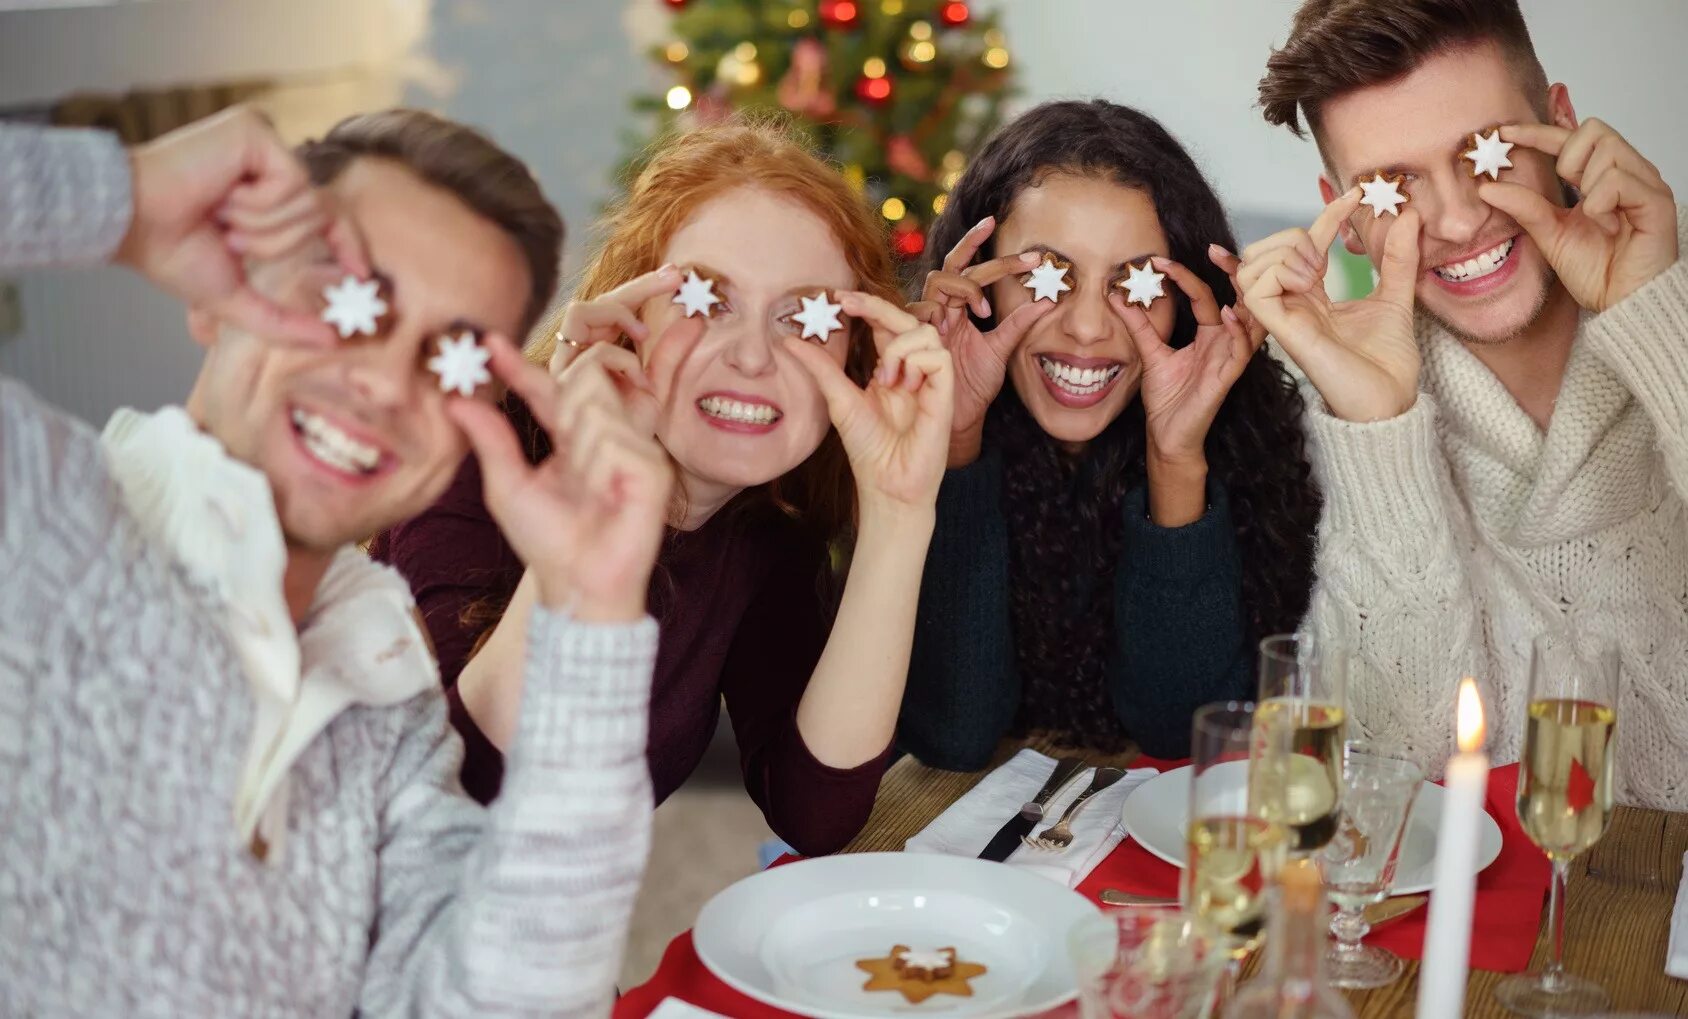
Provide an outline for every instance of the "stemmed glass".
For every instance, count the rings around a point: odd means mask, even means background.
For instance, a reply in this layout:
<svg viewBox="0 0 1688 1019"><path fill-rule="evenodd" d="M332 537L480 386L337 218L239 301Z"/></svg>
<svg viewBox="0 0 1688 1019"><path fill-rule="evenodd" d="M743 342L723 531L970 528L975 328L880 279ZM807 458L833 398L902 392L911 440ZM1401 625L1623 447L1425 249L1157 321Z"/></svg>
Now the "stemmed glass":
<svg viewBox="0 0 1688 1019"><path fill-rule="evenodd" d="M1106 908L1101 915L1079 922L1069 939L1080 990L1081 1019L1195 1019L1208 1015L1221 976L1228 961L1228 947L1212 929L1187 912L1166 905Z"/></svg>
<svg viewBox="0 0 1688 1019"><path fill-rule="evenodd" d="M1271 635L1260 642L1257 724L1274 731L1274 739L1287 744L1287 752L1262 763L1254 777L1259 786L1253 797L1268 818L1284 825L1290 853L1310 853L1325 845L1336 832L1342 788L1342 757L1346 716L1346 656L1331 643L1317 644L1309 633Z"/></svg>
<svg viewBox="0 0 1688 1019"><path fill-rule="evenodd" d="M1566 973L1563 966L1564 896L1571 859L1601 839L1609 823L1613 802L1614 730L1623 681L1616 646L1602 635L1555 632L1538 637L1533 645L1523 747L1516 801L1517 813L1525 833L1550 859L1553 874L1549 906L1550 960L1541 972L1516 975L1501 982L1494 991L1498 1000L1510 1010L1529 1016L1560 1016L1592 1013L1609 1005L1610 997L1598 983Z"/></svg>
<svg viewBox="0 0 1688 1019"><path fill-rule="evenodd" d="M1326 957L1326 976L1331 985L1343 988L1377 988L1393 983L1404 971L1401 958L1385 949L1360 943L1371 928L1362 915L1365 906L1383 900L1394 878L1406 822L1425 776L1422 768L1398 745L1353 738L1345 743L1342 760L1342 810L1335 835L1318 856L1327 892L1339 908L1329 926L1336 939Z"/></svg>
<svg viewBox="0 0 1688 1019"><path fill-rule="evenodd" d="M1187 865L1183 873L1182 900L1185 908L1231 939L1233 958L1240 960L1256 947L1264 934L1265 888L1283 860L1284 830L1251 802L1252 772L1265 760L1276 758L1276 747L1268 743L1268 733L1257 725L1256 706L1251 702L1225 702L1203 706L1195 712L1192 728L1192 769L1187 836Z"/></svg>

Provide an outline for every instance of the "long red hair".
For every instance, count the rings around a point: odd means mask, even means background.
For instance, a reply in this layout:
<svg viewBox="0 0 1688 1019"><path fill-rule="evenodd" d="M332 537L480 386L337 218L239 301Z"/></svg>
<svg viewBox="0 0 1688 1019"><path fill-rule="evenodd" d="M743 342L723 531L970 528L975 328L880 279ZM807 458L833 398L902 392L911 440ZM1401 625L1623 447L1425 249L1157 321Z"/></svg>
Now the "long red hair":
<svg viewBox="0 0 1688 1019"><path fill-rule="evenodd" d="M759 188L796 202L824 221L838 242L862 292L902 304L882 220L836 170L795 137L783 121L737 117L722 123L671 136L656 143L646 164L598 226L602 239L575 290L576 299L592 299L659 267L670 239L704 203L737 187ZM740 498L763 499L828 538L846 540L854 525L854 482L837 433L830 430L819 448L799 466ZM869 326L854 320L844 370L859 384L866 385L877 360ZM547 364L556 344L563 311L559 307L543 319L530 336L526 354L536 363Z"/></svg>

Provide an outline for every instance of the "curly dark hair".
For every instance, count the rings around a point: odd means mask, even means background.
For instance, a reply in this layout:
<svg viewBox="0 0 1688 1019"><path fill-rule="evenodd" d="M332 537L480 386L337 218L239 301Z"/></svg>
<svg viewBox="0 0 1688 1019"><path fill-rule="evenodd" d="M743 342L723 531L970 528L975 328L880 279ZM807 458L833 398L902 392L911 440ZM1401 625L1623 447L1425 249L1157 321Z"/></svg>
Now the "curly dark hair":
<svg viewBox="0 0 1688 1019"><path fill-rule="evenodd" d="M1012 610L1018 668L1024 682L1018 727L1052 730L1088 747L1117 748L1129 738L1107 692L1105 666L1113 640L1113 591L1123 535L1122 505L1128 491L1145 483L1145 422L1138 398L1076 457L1062 450L1037 424L1009 384L986 416L985 443L1000 450L1004 463L1004 508L1010 533ZM993 136L951 192L946 208L929 233L928 264L933 269L969 228L988 215L1003 221L1020 192L1056 172L1098 177L1148 192L1160 216L1172 257L1203 279L1222 306L1237 300L1229 279L1206 255L1210 242L1237 250L1222 204L1189 155L1157 121L1129 107L1094 100L1048 102L1029 111ZM1322 500L1312 483L1301 424L1304 403L1286 370L1263 350L1255 355L1223 403L1205 441L1211 477L1227 495L1241 555L1243 607L1254 636L1293 630L1307 610L1313 576L1314 535ZM1187 300L1174 289L1177 311L1170 343L1179 348L1190 342L1197 327ZM995 327L992 318L976 318L982 331ZM988 243L978 259L995 257Z"/></svg>

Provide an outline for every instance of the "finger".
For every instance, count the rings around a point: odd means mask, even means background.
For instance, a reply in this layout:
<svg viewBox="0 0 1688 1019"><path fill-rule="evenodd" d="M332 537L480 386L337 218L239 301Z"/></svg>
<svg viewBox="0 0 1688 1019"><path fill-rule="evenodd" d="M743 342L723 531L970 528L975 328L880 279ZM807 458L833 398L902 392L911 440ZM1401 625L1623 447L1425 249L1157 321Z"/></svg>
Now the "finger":
<svg viewBox="0 0 1688 1019"><path fill-rule="evenodd" d="M1512 218L1533 238L1544 252L1553 250L1559 227L1559 218L1563 210L1543 196L1527 186L1510 181L1484 181L1478 185L1478 193L1481 200Z"/></svg>
<svg viewBox="0 0 1688 1019"><path fill-rule="evenodd" d="M1566 142L1573 134L1571 130L1553 124L1534 123L1501 126L1501 136L1503 140L1527 147L1556 157L1560 155Z"/></svg>
<svg viewBox="0 0 1688 1019"><path fill-rule="evenodd" d="M1170 258L1155 256L1151 260L1155 267L1166 273L1187 297L1196 322L1201 325L1217 325L1221 321L1219 306L1210 286L1191 270Z"/></svg>
<svg viewBox="0 0 1688 1019"><path fill-rule="evenodd" d="M863 393L829 354L823 351L815 344L787 336L782 340L790 354L817 384L827 404L830 418L836 425L848 419L864 398Z"/></svg>
<svg viewBox="0 0 1688 1019"><path fill-rule="evenodd" d="M1389 226L1379 271L1378 295L1385 299L1410 306L1419 275L1419 250L1418 237L1420 221L1417 211L1410 208L1402 211Z"/></svg>
<svg viewBox="0 0 1688 1019"><path fill-rule="evenodd" d="M296 222L287 227L250 235L243 231L231 231L227 236L227 243L231 249L250 258L263 261L276 260L297 251L322 234L327 221L317 216Z"/></svg>
<svg viewBox="0 0 1688 1019"><path fill-rule="evenodd" d="M929 324L938 327L942 330L946 309L944 305L935 301L921 300L907 306L906 310L923 324Z"/></svg>
<svg viewBox="0 0 1688 1019"><path fill-rule="evenodd" d="M905 384L911 380L913 384L906 387L915 390L921 389L929 385L942 374L952 369L953 361L947 350L922 348L909 351L903 358L903 372Z"/></svg>
<svg viewBox="0 0 1688 1019"><path fill-rule="evenodd" d="M241 285L233 292L206 307L215 316L257 336L276 341L314 347L333 347L337 342L337 333L317 314L301 309L285 307L261 295L249 285Z"/></svg>
<svg viewBox="0 0 1688 1019"><path fill-rule="evenodd" d="M591 341L587 335L578 335L582 328L595 329L618 328L621 333L636 340L643 340L648 333L647 327L640 321L633 309L618 301L608 300L609 294L603 298L579 303L566 314L562 329L578 342L587 343Z"/></svg>
<svg viewBox="0 0 1688 1019"><path fill-rule="evenodd" d="M1674 207L1669 194L1650 186L1627 169L1614 168L1603 175L1584 196L1578 209L1597 222L1609 223L1608 234L1616 234L1621 227L1619 214L1637 230L1647 233L1656 233L1671 229L1674 225Z"/></svg>
<svg viewBox="0 0 1688 1019"><path fill-rule="evenodd" d="M935 425L947 434L953 412L953 360L946 350L919 350L910 354L904 362L905 377L913 380L909 388L915 392L921 415L938 419Z"/></svg>
<svg viewBox="0 0 1688 1019"><path fill-rule="evenodd" d="M914 330L896 338L880 352L880 362L876 369L875 378L881 385L890 386L899 380L903 360L913 351L943 349L934 327L920 326Z"/></svg>
<svg viewBox="0 0 1688 1019"><path fill-rule="evenodd" d="M928 274L923 292L923 299L949 307L969 307L979 316L984 317L990 315L990 305L981 285L960 274L934 271Z"/></svg>
<svg viewBox="0 0 1688 1019"><path fill-rule="evenodd" d="M329 212L329 222L324 234L334 259L342 268L361 279L369 279L374 273L362 236L354 221L335 207L333 201L325 201Z"/></svg>
<svg viewBox="0 0 1688 1019"><path fill-rule="evenodd" d="M707 320L702 317L681 317L665 328L647 350L645 372L654 394L664 396L671 391L677 372L695 350L706 330Z"/></svg>
<svg viewBox="0 0 1688 1019"><path fill-rule="evenodd" d="M1240 316L1230 306L1222 309L1222 323L1230 340L1230 351L1233 358L1239 361L1246 361L1258 347L1261 340L1255 338Z"/></svg>
<svg viewBox="0 0 1688 1019"><path fill-rule="evenodd" d="M942 268L947 272L959 272L972 263L979 249L991 235L996 224L995 216L987 216L967 231L960 240L945 257Z"/></svg>
<svg viewBox="0 0 1688 1019"><path fill-rule="evenodd" d="M602 410L620 408L623 403L621 395L610 375L597 366L588 371L567 373L561 382L552 417L556 430L565 436L572 436L582 419L588 414Z"/></svg>
<svg viewBox="0 0 1688 1019"><path fill-rule="evenodd" d="M468 398L451 398L446 401L446 413L466 436L478 460L483 478L484 495L489 503L495 502L499 495L509 490L526 477L531 468L508 418L499 408L487 402Z"/></svg>
<svg viewBox="0 0 1688 1019"><path fill-rule="evenodd" d="M636 277L604 294L599 300L608 300L627 308L636 310L651 298L677 291L683 277L676 265L670 263Z"/></svg>
<svg viewBox="0 0 1688 1019"><path fill-rule="evenodd" d="M1140 362L1146 367L1157 363L1171 351L1151 320L1143 309L1126 301L1117 291L1109 294L1108 301L1110 305L1125 324L1137 350Z"/></svg>
<svg viewBox="0 0 1688 1019"><path fill-rule="evenodd" d="M1242 263L1242 259L1221 245L1215 243L1209 245L1208 255L1213 264L1228 275L1235 278Z"/></svg>
<svg viewBox="0 0 1688 1019"><path fill-rule="evenodd" d="M1588 163L1598 145L1609 137L1615 136L1615 131L1597 118L1587 118L1563 140L1555 167L1557 175L1576 186L1581 186Z"/></svg>
<svg viewBox="0 0 1688 1019"><path fill-rule="evenodd" d="M494 376L506 384L528 407L549 433L560 386L548 371L526 360L513 344L501 334L489 333L482 339L490 353L488 366Z"/></svg>
<svg viewBox="0 0 1688 1019"><path fill-rule="evenodd" d="M259 234L286 227L305 220L314 220L326 223L328 217L316 191L306 188L277 204L247 207L230 201L224 204L217 218L231 231Z"/></svg>
<svg viewBox="0 0 1688 1019"><path fill-rule="evenodd" d="M849 316L867 321L873 328L876 346L882 347L893 338L916 328L921 324L912 314L886 300L858 291L839 291L837 299Z"/></svg>
<svg viewBox="0 0 1688 1019"><path fill-rule="evenodd" d="M990 285L1008 276L1018 274L1039 266L1046 255L1039 251L1026 251L1016 254L1002 256L968 267L962 275L980 285Z"/></svg>
<svg viewBox="0 0 1688 1019"><path fill-rule="evenodd" d="M1337 236L1340 225L1358 210L1362 192L1360 188L1354 187L1332 202L1322 211L1308 231L1308 235L1316 251L1322 254L1328 251Z"/></svg>
<svg viewBox="0 0 1688 1019"><path fill-rule="evenodd" d="M1244 264L1257 260L1272 251L1287 247L1295 247L1301 239L1308 236L1308 230L1297 227L1279 231L1246 246L1242 251L1241 260Z"/></svg>
<svg viewBox="0 0 1688 1019"><path fill-rule="evenodd" d="M1248 292L1263 275L1273 268L1282 265L1294 266L1299 255L1295 246L1285 246L1259 253L1243 262L1239 274L1238 281L1244 293Z"/></svg>
<svg viewBox="0 0 1688 1019"><path fill-rule="evenodd" d="M983 336L989 346L1001 359L1006 360L1027 333L1042 317L1053 312L1058 305L1051 302L1035 301L1021 305L999 322L996 328Z"/></svg>
<svg viewBox="0 0 1688 1019"><path fill-rule="evenodd" d="M1607 172L1615 168L1625 170L1647 186L1663 186L1663 181L1656 167L1642 156L1619 135L1613 132L1597 141L1582 172L1582 179L1573 183L1585 189L1592 186Z"/></svg>
<svg viewBox="0 0 1688 1019"><path fill-rule="evenodd" d="M590 348L569 367L564 380L578 372L594 371L603 373L617 381L638 389L649 390L653 387L644 366L635 351L612 344L597 344Z"/></svg>

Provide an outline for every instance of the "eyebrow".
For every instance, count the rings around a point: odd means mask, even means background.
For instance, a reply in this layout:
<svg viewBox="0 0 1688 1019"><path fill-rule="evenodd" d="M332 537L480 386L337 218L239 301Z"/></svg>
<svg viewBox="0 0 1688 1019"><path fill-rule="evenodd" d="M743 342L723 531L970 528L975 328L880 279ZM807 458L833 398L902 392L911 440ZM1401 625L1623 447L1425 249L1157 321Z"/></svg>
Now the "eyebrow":
<svg viewBox="0 0 1688 1019"><path fill-rule="evenodd" d="M725 286L730 286L734 285L730 275L704 263L698 262L692 262L688 268L712 277Z"/></svg>
<svg viewBox="0 0 1688 1019"><path fill-rule="evenodd" d="M1064 261L1072 265L1077 265L1078 261L1049 245L1041 243L1034 243L1027 246L1024 250L1029 251L1037 251ZM1158 256L1152 252L1143 252L1111 267L1110 274L1117 274L1135 265L1139 265L1146 259L1164 256Z"/></svg>

